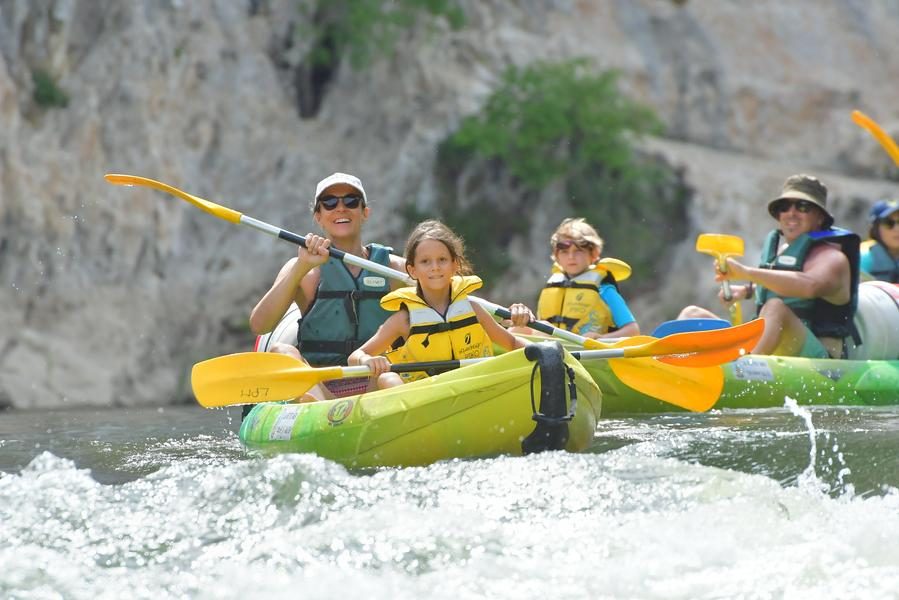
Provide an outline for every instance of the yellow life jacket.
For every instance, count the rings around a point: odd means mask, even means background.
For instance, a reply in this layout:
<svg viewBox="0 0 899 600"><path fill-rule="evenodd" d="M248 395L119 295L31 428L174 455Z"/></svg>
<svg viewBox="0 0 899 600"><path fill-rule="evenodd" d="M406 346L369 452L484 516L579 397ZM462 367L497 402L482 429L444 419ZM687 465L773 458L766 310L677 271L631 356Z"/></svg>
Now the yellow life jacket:
<svg viewBox="0 0 899 600"><path fill-rule="evenodd" d="M381 301L381 306L388 311L398 311L404 306L409 311L410 333L400 352L388 358L393 362L413 362L476 358L493 356L492 341L478 321L467 295L482 286L481 278L474 276L454 276L452 280L449 305L444 316L430 306L419 296L415 287L402 288L386 294Z"/></svg>
<svg viewBox="0 0 899 600"><path fill-rule="evenodd" d="M590 332L607 333L613 324L611 312L600 296L600 284L610 274L615 282L627 279L631 273L631 267L622 261L612 258L605 258L592 265L585 271L570 279L558 263L553 264L552 271L538 300L537 317L563 329L581 334Z"/></svg>

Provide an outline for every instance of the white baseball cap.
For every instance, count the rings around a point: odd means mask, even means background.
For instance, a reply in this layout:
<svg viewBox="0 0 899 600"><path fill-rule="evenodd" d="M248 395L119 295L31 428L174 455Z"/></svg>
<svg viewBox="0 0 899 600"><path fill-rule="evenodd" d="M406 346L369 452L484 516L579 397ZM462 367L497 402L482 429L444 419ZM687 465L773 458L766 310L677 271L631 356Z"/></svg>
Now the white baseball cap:
<svg viewBox="0 0 899 600"><path fill-rule="evenodd" d="M324 191L330 187L337 184L347 184L357 189L361 194L365 205L368 205L366 194L359 178L349 174L336 172L318 182L315 193L315 197L313 203L313 209L315 204Z"/></svg>

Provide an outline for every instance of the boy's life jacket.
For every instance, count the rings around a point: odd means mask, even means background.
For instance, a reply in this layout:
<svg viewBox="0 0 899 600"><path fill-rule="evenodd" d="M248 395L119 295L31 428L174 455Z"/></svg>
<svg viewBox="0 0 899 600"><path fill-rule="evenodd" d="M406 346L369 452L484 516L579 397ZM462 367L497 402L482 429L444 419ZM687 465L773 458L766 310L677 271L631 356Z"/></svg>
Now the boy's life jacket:
<svg viewBox="0 0 899 600"><path fill-rule="evenodd" d="M600 295L602 284L612 284L617 290L617 282L628 278L631 273L631 267L622 261L611 258L605 258L592 265L585 271L573 277L569 277L561 266L554 262L551 273L538 299L537 318L548 322L561 329L578 332L585 328L604 334L616 325L613 320L611 311Z"/></svg>

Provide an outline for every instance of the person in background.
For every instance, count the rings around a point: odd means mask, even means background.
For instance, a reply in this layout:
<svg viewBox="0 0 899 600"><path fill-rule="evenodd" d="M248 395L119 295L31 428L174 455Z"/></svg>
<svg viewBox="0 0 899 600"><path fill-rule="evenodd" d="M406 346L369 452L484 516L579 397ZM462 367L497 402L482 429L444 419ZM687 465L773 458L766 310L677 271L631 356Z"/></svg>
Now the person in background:
<svg viewBox="0 0 899 600"><path fill-rule="evenodd" d="M860 264L863 273L873 279L894 283L899 283L899 201L895 200L877 202L873 205L869 215L870 227L868 240L862 244Z"/></svg>
<svg viewBox="0 0 899 600"><path fill-rule="evenodd" d="M480 305L468 299L468 295L483 286L480 278L470 274L470 266L465 258L463 241L443 223L433 220L421 222L413 231L407 242L405 253L407 272L418 284L390 292L381 301L382 307L393 313L370 339L349 356L349 365L367 365L378 378L378 388L391 387L427 376L423 373L401 375L389 371L391 362L383 354L389 350L393 341L399 338L406 340L394 362L422 362L477 358L493 356L493 342L507 350L525 347L528 342L511 334L492 318ZM521 326L534 319L532 313L524 304L513 304L510 308L513 324Z"/></svg>
<svg viewBox="0 0 899 600"><path fill-rule="evenodd" d="M619 337L640 335L640 327L618 289L618 282L629 277L631 273L630 267L622 261L612 258L600 258L604 242L595 229L582 218L565 218L550 238L553 263L551 273L538 299L537 318L559 328L590 338ZM516 328L515 333L533 333L533 331Z"/></svg>
<svg viewBox="0 0 899 600"><path fill-rule="evenodd" d="M269 351L291 355L314 366L345 365L350 354L375 333L390 314L379 306L381 298L391 290L403 286L402 282L390 281L382 275L329 258L330 246L399 271L405 270L405 260L391 253L391 248L376 243L362 244L362 229L371 212L361 180L353 175L337 172L318 182L310 207L315 221L326 237L310 233L306 237L306 247L299 247L297 255L283 265L271 287L250 312L250 329L257 335L272 331L293 302L300 308L302 316L299 322L297 344L275 343ZM326 387L315 386L303 399L309 401L333 397Z"/></svg>
<svg viewBox="0 0 899 600"><path fill-rule="evenodd" d="M759 317L766 319L764 332L753 353L813 357L843 357L846 350L845 337L857 336L852 322L858 299L859 265L859 236L849 231L833 227L834 218L827 209L827 188L820 180L810 175L800 174L788 177L780 195L768 202L768 211L779 226L769 234L764 245L760 267L750 267L728 257L726 273L721 273L716 263L716 281L743 280L748 284L731 286L733 299L728 303L719 292L719 298L727 306L732 302L755 297ZM718 318L710 310L688 305L677 318Z"/></svg>

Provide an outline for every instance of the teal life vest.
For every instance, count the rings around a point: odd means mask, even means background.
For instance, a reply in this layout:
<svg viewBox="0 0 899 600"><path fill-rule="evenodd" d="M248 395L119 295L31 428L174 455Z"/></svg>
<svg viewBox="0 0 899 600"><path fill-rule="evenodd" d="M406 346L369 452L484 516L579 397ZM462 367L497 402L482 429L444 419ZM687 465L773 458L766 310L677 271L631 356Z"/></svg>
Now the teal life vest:
<svg viewBox="0 0 899 600"><path fill-rule="evenodd" d="M858 304L860 238L856 233L839 228L830 229L803 234L791 243L782 253L778 254L781 234L778 230L771 231L763 248L760 268L801 272L811 248L822 243L837 243L849 261L851 272L851 301L844 305L834 305L820 298L803 298L781 297L770 290L761 286L756 286L756 303L758 311L768 299L780 297L813 333L816 337L827 337L842 338L849 336L858 337L852 321Z"/></svg>
<svg viewBox="0 0 899 600"><path fill-rule="evenodd" d="M342 261L331 258L320 267L320 280L314 297L307 311L299 320L297 348L312 365L346 365L348 356L370 338L391 314L380 306L380 299L390 291L389 282L384 276L364 269L355 278ZM377 244L366 245L370 261L389 267L391 248Z"/></svg>
<svg viewBox="0 0 899 600"><path fill-rule="evenodd" d="M876 242L867 249L867 253L870 257L871 263L869 274L876 279L892 283L899 283L899 260L893 258L883 244L879 242Z"/></svg>

